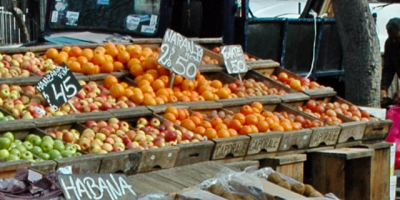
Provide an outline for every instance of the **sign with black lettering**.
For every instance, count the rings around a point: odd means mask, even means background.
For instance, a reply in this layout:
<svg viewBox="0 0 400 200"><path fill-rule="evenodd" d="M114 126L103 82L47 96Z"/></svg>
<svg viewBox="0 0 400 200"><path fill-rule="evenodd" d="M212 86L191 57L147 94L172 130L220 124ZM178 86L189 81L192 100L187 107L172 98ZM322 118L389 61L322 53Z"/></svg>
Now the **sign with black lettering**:
<svg viewBox="0 0 400 200"><path fill-rule="evenodd" d="M231 74L246 73L248 70L245 60L242 47L239 45L228 45L226 46L222 46L221 51L222 56L228 73Z"/></svg>
<svg viewBox="0 0 400 200"><path fill-rule="evenodd" d="M204 53L204 51L202 47L178 33L168 28L164 36L160 51L160 55L158 61L161 65L171 70L175 73L189 79L193 80L196 76L198 69Z"/></svg>
<svg viewBox="0 0 400 200"><path fill-rule="evenodd" d="M66 65L62 63L49 73L44 76L35 86L35 87L43 96L52 108L53 107L57 112L59 107L66 103L69 99L75 96L82 88L78 81L73 74Z"/></svg>
<svg viewBox="0 0 400 200"><path fill-rule="evenodd" d="M58 175L59 182L64 194L64 197L68 200L98 200L102 199L119 200L137 200L137 196L132 187L129 180L125 175L121 174L71 174L67 175Z"/></svg>

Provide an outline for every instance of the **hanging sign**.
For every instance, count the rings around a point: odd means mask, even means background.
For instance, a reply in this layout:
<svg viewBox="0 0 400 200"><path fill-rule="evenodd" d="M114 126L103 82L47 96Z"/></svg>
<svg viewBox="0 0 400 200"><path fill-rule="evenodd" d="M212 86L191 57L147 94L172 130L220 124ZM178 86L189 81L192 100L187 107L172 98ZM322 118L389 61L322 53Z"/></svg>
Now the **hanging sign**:
<svg viewBox="0 0 400 200"><path fill-rule="evenodd" d="M231 74L245 73L249 70L246 64L242 48L240 45L228 45L226 46L222 46L221 51L222 56L228 73Z"/></svg>
<svg viewBox="0 0 400 200"><path fill-rule="evenodd" d="M199 66L203 56L204 51L202 47L187 38L176 32L170 29L167 29L162 42L159 59L158 58L158 62L165 67L171 70L175 73L189 79L193 80L196 76Z"/></svg>
<svg viewBox="0 0 400 200"><path fill-rule="evenodd" d="M51 107L57 111L59 107L66 103L70 99L76 95L82 88L78 81L73 74L66 65L62 63L49 73L44 76L38 83L36 83L35 87L43 96Z"/></svg>
<svg viewBox="0 0 400 200"><path fill-rule="evenodd" d="M58 176L59 182L64 194L64 197L68 200L98 200L102 199L117 200L137 200L137 196L132 187L129 180L125 175L121 174L64 174Z"/></svg>

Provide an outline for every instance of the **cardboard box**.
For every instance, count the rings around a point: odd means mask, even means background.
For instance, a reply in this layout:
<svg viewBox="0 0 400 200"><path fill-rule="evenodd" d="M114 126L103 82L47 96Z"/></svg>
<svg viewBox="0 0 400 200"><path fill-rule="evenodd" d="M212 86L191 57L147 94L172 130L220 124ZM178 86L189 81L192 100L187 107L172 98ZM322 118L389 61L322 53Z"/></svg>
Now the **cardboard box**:
<svg viewBox="0 0 400 200"><path fill-rule="evenodd" d="M389 197L390 200L395 200L396 196L396 190L397 180L397 176L391 176L390 179Z"/></svg>

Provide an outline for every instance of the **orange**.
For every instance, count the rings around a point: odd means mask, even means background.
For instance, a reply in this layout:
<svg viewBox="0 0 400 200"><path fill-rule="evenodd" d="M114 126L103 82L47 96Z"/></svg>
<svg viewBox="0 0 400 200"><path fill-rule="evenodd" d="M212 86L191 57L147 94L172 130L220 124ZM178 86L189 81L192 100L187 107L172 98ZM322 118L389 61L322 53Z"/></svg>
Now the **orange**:
<svg viewBox="0 0 400 200"><path fill-rule="evenodd" d="M72 57L78 57L82 55L82 49L78 46L73 46L69 52L69 56Z"/></svg>
<svg viewBox="0 0 400 200"><path fill-rule="evenodd" d="M139 88L141 89L143 93L153 93L154 92L153 88L149 85L144 85Z"/></svg>
<svg viewBox="0 0 400 200"><path fill-rule="evenodd" d="M202 121L201 126L205 128L212 128L212 126L210 122L208 121L204 121L206 120Z"/></svg>
<svg viewBox="0 0 400 200"><path fill-rule="evenodd" d="M281 132L285 131L283 127L279 125L274 126L272 127L272 131L281 131Z"/></svg>
<svg viewBox="0 0 400 200"><path fill-rule="evenodd" d="M181 87L181 89L184 90L192 91L196 88L195 87L194 81L187 79L186 79L182 82Z"/></svg>
<svg viewBox="0 0 400 200"><path fill-rule="evenodd" d="M163 95L167 97L167 99L169 95L170 95L167 89L165 88L160 88L162 89L159 89L156 91L156 95L159 96Z"/></svg>
<svg viewBox="0 0 400 200"><path fill-rule="evenodd" d="M152 88L153 86L154 91L158 91L159 89L163 89L165 86L165 84L162 80L158 79L156 80L152 83Z"/></svg>
<svg viewBox="0 0 400 200"><path fill-rule="evenodd" d="M252 110L251 106L247 105L243 105L245 106L242 106L240 112L245 115L252 114L253 112L253 108Z"/></svg>
<svg viewBox="0 0 400 200"><path fill-rule="evenodd" d="M217 136L217 131L215 129L211 128L206 128L206 132L205 130L204 135L205 136L209 139L211 139L209 140L213 139L217 138L218 134Z"/></svg>
<svg viewBox="0 0 400 200"><path fill-rule="evenodd" d="M104 54L106 50L104 47L96 47L94 51L95 54Z"/></svg>
<svg viewBox="0 0 400 200"><path fill-rule="evenodd" d="M82 66L82 73L86 75L90 75L95 74L96 70L96 68L93 63L89 62L85 63Z"/></svg>
<svg viewBox="0 0 400 200"><path fill-rule="evenodd" d="M186 119L187 116L185 111L183 110L185 109L178 109L178 113L179 113L177 117L178 119L182 121L182 120Z"/></svg>
<svg viewBox="0 0 400 200"><path fill-rule="evenodd" d="M127 89L129 87L128 83L124 82L120 82L120 84L125 88L123 89Z"/></svg>
<svg viewBox="0 0 400 200"><path fill-rule="evenodd" d="M237 120L242 124L246 123L245 122L245 120L246 116L244 114L240 113L236 113L233 117L232 119L236 119Z"/></svg>
<svg viewBox="0 0 400 200"><path fill-rule="evenodd" d="M258 118L257 116L253 114L250 114L246 116L245 119L245 125L257 125L258 123Z"/></svg>
<svg viewBox="0 0 400 200"><path fill-rule="evenodd" d="M129 49L128 50L128 51L131 57L134 58L140 58L142 55L142 47L139 45L134 45Z"/></svg>
<svg viewBox="0 0 400 200"><path fill-rule="evenodd" d="M229 128L228 130L230 134L230 137L234 137L238 136L238 132L234 129Z"/></svg>
<svg viewBox="0 0 400 200"><path fill-rule="evenodd" d="M136 93L132 96L131 97L130 99L136 104L138 105L142 105L144 100L144 96L142 92L138 93L134 92Z"/></svg>
<svg viewBox="0 0 400 200"><path fill-rule="evenodd" d="M187 119L183 119L181 122L181 126L191 131L193 131L196 127L195 123L190 119L188 117Z"/></svg>
<svg viewBox="0 0 400 200"><path fill-rule="evenodd" d="M195 116L198 117L202 122L203 118L203 114L199 112L196 111L192 113L191 116Z"/></svg>
<svg viewBox="0 0 400 200"><path fill-rule="evenodd" d="M45 54L48 59L54 59L59 53L57 49L53 48L49 48L46 52Z"/></svg>
<svg viewBox="0 0 400 200"><path fill-rule="evenodd" d="M204 134L206 130L207 129L201 126L198 126L192 131L197 134L204 135Z"/></svg>
<svg viewBox="0 0 400 200"><path fill-rule="evenodd" d="M68 57L61 53L65 53L66 52L63 52L59 53L59 54L55 56L54 61L54 63L59 64L64 63L62 62L66 63L68 58Z"/></svg>
<svg viewBox="0 0 400 200"><path fill-rule="evenodd" d="M114 47L115 49L116 45L112 42L107 42L104 46L105 49L110 49L108 48Z"/></svg>
<svg viewBox="0 0 400 200"><path fill-rule="evenodd" d="M127 63L130 59L130 54L127 52L125 51L121 51L118 53L117 60L122 63Z"/></svg>
<svg viewBox="0 0 400 200"><path fill-rule="evenodd" d="M72 61L72 63L68 65L69 69L73 72L81 72L82 68L81 70L81 66L80 63L76 61Z"/></svg>
<svg viewBox="0 0 400 200"><path fill-rule="evenodd" d="M257 127L260 133L261 132L265 132L269 131L269 123L266 121L260 121L257 125Z"/></svg>
<svg viewBox="0 0 400 200"><path fill-rule="evenodd" d="M228 129L228 126L226 124L222 123L218 124L217 123L217 127L216 125L215 128L218 132L220 129Z"/></svg>
<svg viewBox="0 0 400 200"><path fill-rule="evenodd" d="M128 88L127 87L124 91L124 96L128 97L129 98L134 95L134 93L132 89Z"/></svg>
<svg viewBox="0 0 400 200"><path fill-rule="evenodd" d="M257 102L253 102L251 105L251 107L256 108L261 111L263 110L263 104L261 102L255 101Z"/></svg>
<svg viewBox="0 0 400 200"><path fill-rule="evenodd" d="M211 123L214 128L219 124L223 123L223 120L219 117L213 117L210 122L211 122Z"/></svg>
<svg viewBox="0 0 400 200"><path fill-rule="evenodd" d="M132 58L128 61L127 66L129 70L131 66L135 64L140 65L141 63L139 59L135 58Z"/></svg>
<svg viewBox="0 0 400 200"><path fill-rule="evenodd" d="M146 74L148 73L144 74L142 77L142 80L147 80L151 83L153 83L155 79L154 78L151 74Z"/></svg>
<svg viewBox="0 0 400 200"><path fill-rule="evenodd" d="M110 47L106 49L105 54L107 54L114 58L116 58L118 56L119 52L117 48L115 47Z"/></svg>
<svg viewBox="0 0 400 200"><path fill-rule="evenodd" d="M145 64L146 69L157 69L158 62L156 57L152 56L149 56L147 59L146 57Z"/></svg>
<svg viewBox="0 0 400 200"><path fill-rule="evenodd" d="M118 61L114 62L114 71L117 71L125 69L124 68L124 67L123 63L122 63Z"/></svg>
<svg viewBox="0 0 400 200"><path fill-rule="evenodd" d="M119 44L115 47L120 51L126 51L126 46L123 44Z"/></svg>
<svg viewBox="0 0 400 200"><path fill-rule="evenodd" d="M157 102L154 98L150 97L145 97L144 102L143 101L144 105L148 106L146 105L150 106L153 105L157 105Z"/></svg>
<svg viewBox="0 0 400 200"><path fill-rule="evenodd" d="M136 76L136 77L144 74L142 66L138 64L134 64L130 67L130 71L131 75Z"/></svg>
<svg viewBox="0 0 400 200"><path fill-rule="evenodd" d="M230 131L229 133L228 129L223 128L217 131L219 132L217 134L219 139L220 138L226 138L230 137Z"/></svg>
<svg viewBox="0 0 400 200"><path fill-rule="evenodd" d="M119 82L117 77L112 75L107 75L104 80L104 82L103 86L108 89L110 89L112 86L113 85L118 83Z"/></svg>
<svg viewBox="0 0 400 200"><path fill-rule="evenodd" d="M202 120L198 117L196 116L191 116L190 118L194 123L196 126L202 125L201 124Z"/></svg>
<svg viewBox="0 0 400 200"><path fill-rule="evenodd" d="M145 85L149 85L150 87L151 83L147 80L143 79L138 83L138 86L139 88Z"/></svg>
<svg viewBox="0 0 400 200"><path fill-rule="evenodd" d="M92 49L86 48L84 49L83 50L81 55L87 58L89 62L90 61L93 59L94 55L94 53Z"/></svg>
<svg viewBox="0 0 400 200"><path fill-rule="evenodd" d="M166 110L164 111L167 113L171 113L176 117L180 116L179 115L178 109L176 107L172 106L168 106Z"/></svg>
<svg viewBox="0 0 400 200"><path fill-rule="evenodd" d="M231 92L229 88L227 88L223 87L223 88L218 89L217 94L218 95L220 99L226 99L230 97Z"/></svg>
<svg viewBox="0 0 400 200"><path fill-rule="evenodd" d="M105 56L105 61L111 62L114 63L114 61L113 57L107 54L103 55Z"/></svg>
<svg viewBox="0 0 400 200"><path fill-rule="evenodd" d="M71 50L71 46L67 45L66 45L62 47L61 51L65 52L69 54L70 50Z"/></svg>
<svg viewBox="0 0 400 200"><path fill-rule="evenodd" d="M253 130L252 129L249 125L247 125L243 126L239 131L239 134L242 135L247 135L251 133L252 133Z"/></svg>
<svg viewBox="0 0 400 200"><path fill-rule="evenodd" d="M205 91L200 95L203 97L204 97L204 99L208 101L213 100L215 100L215 97L213 93L209 90Z"/></svg>
<svg viewBox="0 0 400 200"><path fill-rule="evenodd" d="M259 133L259 131L256 125L248 125L250 126L252 130L251 133Z"/></svg>
<svg viewBox="0 0 400 200"><path fill-rule="evenodd" d="M171 72L170 70L162 66L158 65L157 68L157 70L160 76L164 75L169 76Z"/></svg>
<svg viewBox="0 0 400 200"><path fill-rule="evenodd" d="M149 74L151 74L155 80L156 79L159 78L159 75L157 71L158 70L152 69L148 70L144 73Z"/></svg>
<svg viewBox="0 0 400 200"><path fill-rule="evenodd" d="M281 125L285 132L286 131L292 131L293 129L292 124L291 126L291 122L282 122L281 124L280 122L280 127Z"/></svg>
<svg viewBox="0 0 400 200"><path fill-rule="evenodd" d="M79 56L76 61L80 63L81 65L81 66L86 63L89 62L87 58L84 56Z"/></svg>
<svg viewBox="0 0 400 200"><path fill-rule="evenodd" d="M100 72L103 73L110 73L114 71L114 64L111 62L106 61L102 63L100 67Z"/></svg>
<svg viewBox="0 0 400 200"><path fill-rule="evenodd" d="M95 54L92 60L93 64L97 65L101 65L104 61L105 63L105 58L104 54Z"/></svg>
<svg viewBox="0 0 400 200"><path fill-rule="evenodd" d="M112 85L110 89L110 95L114 97L115 98L119 98L123 96L125 88L124 90L124 87L122 85L117 83L117 84Z"/></svg>
<svg viewBox="0 0 400 200"><path fill-rule="evenodd" d="M231 129L239 130L243 127L242 123L238 120L236 119L232 119L228 125L228 128L233 128Z"/></svg>
<svg viewBox="0 0 400 200"><path fill-rule="evenodd" d="M190 98L188 96L184 95L183 95L179 97L178 100L184 102L190 102Z"/></svg>
<svg viewBox="0 0 400 200"><path fill-rule="evenodd" d="M217 80L213 80L210 85L211 86L217 89L222 88L223 85L221 81Z"/></svg>
<svg viewBox="0 0 400 200"><path fill-rule="evenodd" d="M174 86L176 86L180 85L183 81L183 77L179 75L176 75L174 81Z"/></svg>

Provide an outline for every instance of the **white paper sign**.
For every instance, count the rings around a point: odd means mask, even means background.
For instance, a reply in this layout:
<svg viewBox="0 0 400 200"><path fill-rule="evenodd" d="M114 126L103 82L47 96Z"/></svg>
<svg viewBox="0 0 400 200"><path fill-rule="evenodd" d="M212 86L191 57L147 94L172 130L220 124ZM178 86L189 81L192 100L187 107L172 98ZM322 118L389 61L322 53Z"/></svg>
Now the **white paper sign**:
<svg viewBox="0 0 400 200"><path fill-rule="evenodd" d="M156 15L151 15L150 24L149 26L154 27L156 26L157 22L157 20L158 16Z"/></svg>
<svg viewBox="0 0 400 200"><path fill-rule="evenodd" d="M141 27L141 32L144 33L148 33L153 34L155 31L155 27L144 25Z"/></svg>
<svg viewBox="0 0 400 200"><path fill-rule="evenodd" d="M53 11L52 14L51 21L52 23L56 23L58 20L58 16L59 12L57 11Z"/></svg>

